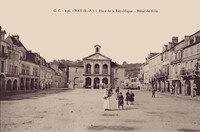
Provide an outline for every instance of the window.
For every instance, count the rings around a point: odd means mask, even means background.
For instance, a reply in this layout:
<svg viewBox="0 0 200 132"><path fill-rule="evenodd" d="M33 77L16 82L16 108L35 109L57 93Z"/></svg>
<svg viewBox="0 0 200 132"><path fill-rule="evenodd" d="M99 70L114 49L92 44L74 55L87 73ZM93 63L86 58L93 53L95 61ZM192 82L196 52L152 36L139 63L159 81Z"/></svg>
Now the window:
<svg viewBox="0 0 200 132"><path fill-rule="evenodd" d="M31 67L27 66L26 69L26 75L27 75L31 74L29 72L29 68Z"/></svg>
<svg viewBox="0 0 200 132"><path fill-rule="evenodd" d="M195 39L196 37L196 42L199 42L200 40L200 36L196 36Z"/></svg>
<svg viewBox="0 0 200 132"><path fill-rule="evenodd" d="M78 72L78 68L76 68L76 72Z"/></svg>
<svg viewBox="0 0 200 132"><path fill-rule="evenodd" d="M175 53L175 59L177 59L177 53Z"/></svg>
<svg viewBox="0 0 200 132"><path fill-rule="evenodd" d="M9 50L8 54L8 58L11 59L12 59L12 54Z"/></svg>
<svg viewBox="0 0 200 132"><path fill-rule="evenodd" d="M3 74L4 70L4 61L2 61L1 64L1 71Z"/></svg>
<svg viewBox="0 0 200 132"><path fill-rule="evenodd" d="M104 64L103 67L103 74L108 74L108 68L107 64Z"/></svg>
<svg viewBox="0 0 200 132"><path fill-rule="evenodd" d="M26 68L24 64L22 64L22 71L21 71L24 76L25 74L25 72Z"/></svg>
<svg viewBox="0 0 200 132"><path fill-rule="evenodd" d="M95 72L95 74L99 74L99 65L97 64L95 64L94 74Z"/></svg>
<svg viewBox="0 0 200 132"><path fill-rule="evenodd" d="M5 48L2 44L2 55L3 57L5 50Z"/></svg>
<svg viewBox="0 0 200 132"><path fill-rule="evenodd" d="M92 65L88 64L86 66L86 73L89 73L90 75L91 71L91 66Z"/></svg>
<svg viewBox="0 0 200 132"><path fill-rule="evenodd" d="M193 44L194 42L194 40L192 39L190 39L190 44Z"/></svg>
<svg viewBox="0 0 200 132"><path fill-rule="evenodd" d="M185 69L188 69L187 64L189 63L185 62Z"/></svg>
<svg viewBox="0 0 200 132"><path fill-rule="evenodd" d="M194 67L194 64L192 60L191 62L191 69L195 68Z"/></svg>
<svg viewBox="0 0 200 132"><path fill-rule="evenodd" d="M177 74L177 65L175 65L175 74Z"/></svg>
<svg viewBox="0 0 200 132"><path fill-rule="evenodd" d="M117 73L118 69L115 69L115 73Z"/></svg>

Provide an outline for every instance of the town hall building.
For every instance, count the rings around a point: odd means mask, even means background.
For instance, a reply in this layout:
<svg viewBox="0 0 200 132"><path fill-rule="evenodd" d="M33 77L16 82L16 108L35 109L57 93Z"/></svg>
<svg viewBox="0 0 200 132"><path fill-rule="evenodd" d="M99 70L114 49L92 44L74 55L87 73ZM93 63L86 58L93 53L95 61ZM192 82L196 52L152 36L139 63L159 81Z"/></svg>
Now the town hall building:
<svg viewBox="0 0 200 132"><path fill-rule="evenodd" d="M95 50L95 53L84 58L83 59L82 63L78 65L73 65L69 66L69 83L70 87L82 87L95 89L99 89L109 87L113 87L111 88L118 87L122 87L124 86L125 74L125 69L120 65L115 62L112 62L112 59L101 54L100 51L101 47L100 45L96 45L94 46Z"/></svg>

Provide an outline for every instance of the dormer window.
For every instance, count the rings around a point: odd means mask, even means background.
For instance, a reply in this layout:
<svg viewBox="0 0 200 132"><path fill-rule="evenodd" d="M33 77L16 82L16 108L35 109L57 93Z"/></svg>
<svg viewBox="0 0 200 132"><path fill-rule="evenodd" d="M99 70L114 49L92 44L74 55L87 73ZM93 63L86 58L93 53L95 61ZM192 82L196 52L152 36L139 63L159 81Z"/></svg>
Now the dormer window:
<svg viewBox="0 0 200 132"><path fill-rule="evenodd" d="M99 52L99 48L96 48L96 52Z"/></svg>
<svg viewBox="0 0 200 132"><path fill-rule="evenodd" d="M200 42L200 36L196 36L196 42Z"/></svg>
<svg viewBox="0 0 200 132"><path fill-rule="evenodd" d="M190 44L193 44L194 42L194 40L192 39L190 39Z"/></svg>

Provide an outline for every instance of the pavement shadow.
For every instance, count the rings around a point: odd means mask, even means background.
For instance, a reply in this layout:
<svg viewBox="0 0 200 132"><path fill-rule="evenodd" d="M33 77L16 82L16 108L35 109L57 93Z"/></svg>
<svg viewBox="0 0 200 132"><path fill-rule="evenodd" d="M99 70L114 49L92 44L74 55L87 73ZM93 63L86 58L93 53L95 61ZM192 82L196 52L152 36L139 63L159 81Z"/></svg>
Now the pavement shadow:
<svg viewBox="0 0 200 132"><path fill-rule="evenodd" d="M91 125L92 126L88 127L89 130L98 131L105 130L105 129L109 130L122 131L132 131L137 129L135 127L121 126L110 126L96 125L95 126Z"/></svg>
<svg viewBox="0 0 200 132"><path fill-rule="evenodd" d="M42 90L26 93L17 94L8 96L6 96L0 99L2 101L9 101L18 100L33 99L39 99L39 98L54 94L57 94L66 92L70 92L74 89L49 89L45 90Z"/></svg>
<svg viewBox="0 0 200 132"><path fill-rule="evenodd" d="M182 129L177 129L177 131L186 132L200 132L200 128L199 130L192 129L180 128Z"/></svg>
<svg viewBox="0 0 200 132"><path fill-rule="evenodd" d="M136 123L144 123L146 121L138 120L132 120L128 119L130 120L125 120L125 122Z"/></svg>
<svg viewBox="0 0 200 132"><path fill-rule="evenodd" d="M117 114L102 114L102 116L120 116Z"/></svg>
<svg viewBox="0 0 200 132"><path fill-rule="evenodd" d="M124 110L132 110L137 109L139 108L131 107L125 107Z"/></svg>

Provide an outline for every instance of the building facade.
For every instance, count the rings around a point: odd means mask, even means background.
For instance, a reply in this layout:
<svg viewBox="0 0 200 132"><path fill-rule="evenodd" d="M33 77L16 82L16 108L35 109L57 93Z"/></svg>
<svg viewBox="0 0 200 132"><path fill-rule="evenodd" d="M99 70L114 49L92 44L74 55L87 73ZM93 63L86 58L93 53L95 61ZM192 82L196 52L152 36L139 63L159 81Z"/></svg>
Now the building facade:
<svg viewBox="0 0 200 132"><path fill-rule="evenodd" d="M109 58L105 56L100 53L101 46L99 45L95 45L95 53L84 58L83 59L83 64L79 66L69 66L69 80L70 86L76 87L75 86L79 87L92 88L97 89L109 87L122 87L122 86L124 83L124 79L125 71L123 67L116 63L112 62L113 61Z"/></svg>
<svg viewBox="0 0 200 132"><path fill-rule="evenodd" d="M166 92L170 92L173 94L182 95L186 95L191 96L200 95L200 40L200 31L197 32L189 36L185 36L183 40L179 42L178 41L178 37L172 37L172 41L167 45L164 45L162 53L155 55L149 55L143 67L144 79L144 87L151 90L153 88L154 88L158 91Z"/></svg>
<svg viewBox="0 0 200 132"><path fill-rule="evenodd" d="M0 66L1 71L0 73L0 77L1 91L9 91L18 90L19 86L19 79L20 61L19 63L20 57L20 52L18 51L18 47L9 42L5 37L6 32L4 31L0 31L1 33L0 54L1 55L0 58L1 65Z"/></svg>
<svg viewBox="0 0 200 132"><path fill-rule="evenodd" d="M10 34L6 37L5 38L6 33L0 26L0 81L0 87L1 93L5 93L4 95L6 95L6 93L10 93L17 91L34 91L37 89L45 89L50 88L54 86L55 79L57 79L56 75L60 74L59 75L60 84L56 86L59 87L65 87L67 82L67 78L66 80L67 75L66 68L65 70L55 71L46 60L37 53L33 53L32 51L26 49L25 47L20 40L18 35L10 35Z"/></svg>

